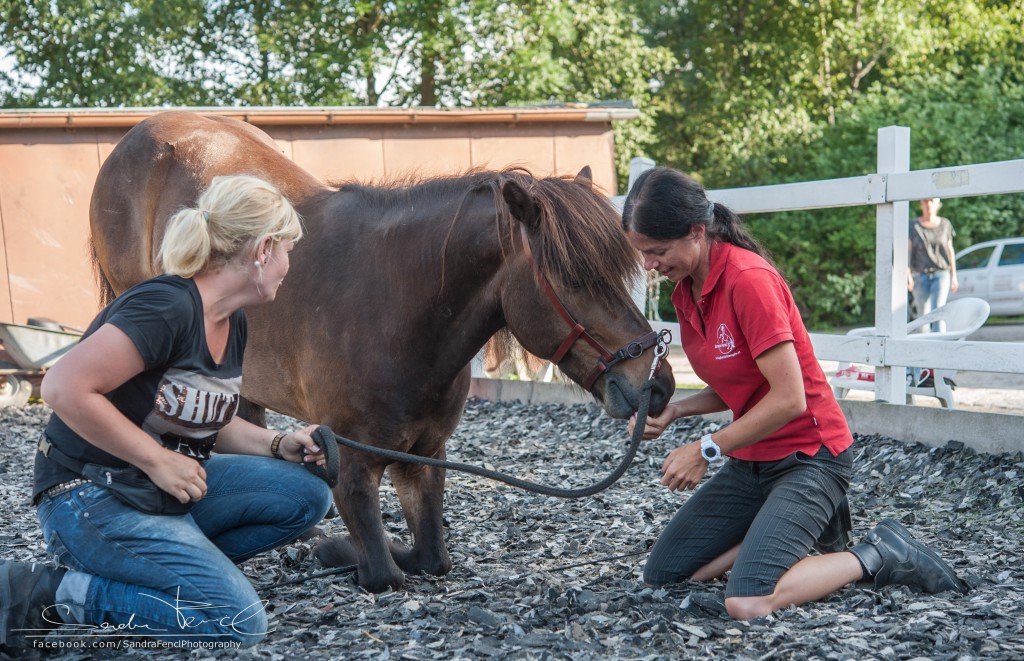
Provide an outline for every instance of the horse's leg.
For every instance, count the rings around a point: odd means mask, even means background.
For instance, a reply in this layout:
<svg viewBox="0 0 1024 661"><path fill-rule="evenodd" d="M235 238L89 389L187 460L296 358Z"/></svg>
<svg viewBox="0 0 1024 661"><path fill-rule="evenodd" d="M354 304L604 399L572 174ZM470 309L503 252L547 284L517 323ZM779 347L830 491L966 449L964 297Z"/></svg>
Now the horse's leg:
<svg viewBox="0 0 1024 661"><path fill-rule="evenodd" d="M242 418L258 426L267 428L267 421L266 408L250 401L244 397L240 397L237 415Z"/></svg>
<svg viewBox="0 0 1024 661"><path fill-rule="evenodd" d="M389 468L389 473L398 495L414 543L411 549L392 545L392 552L399 567L410 573L426 573L439 576L447 573L453 568L445 542L443 531L443 495L445 479L445 469L410 463L394 463ZM445 459L443 444L440 450L434 457Z"/></svg>
<svg viewBox="0 0 1024 661"><path fill-rule="evenodd" d="M343 520L352 536L350 540L331 538L320 543L316 552L322 563L328 566L357 564L358 585L371 592L383 592L389 587L398 590L404 583L404 574L395 563L389 550L382 522L379 499L379 483L384 469L369 468L366 464L342 454L342 474L334 491L335 501Z"/></svg>

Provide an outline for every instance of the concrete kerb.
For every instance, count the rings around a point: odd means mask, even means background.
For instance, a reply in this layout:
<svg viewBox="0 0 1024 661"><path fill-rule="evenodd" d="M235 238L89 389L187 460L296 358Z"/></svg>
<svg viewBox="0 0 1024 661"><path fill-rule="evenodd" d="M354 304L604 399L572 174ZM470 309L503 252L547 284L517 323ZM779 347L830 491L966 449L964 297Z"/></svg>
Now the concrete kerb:
<svg viewBox="0 0 1024 661"><path fill-rule="evenodd" d="M899 405L870 401L840 400L840 405L853 431L862 434L878 434L908 442L917 442L934 447L942 447L949 441L958 441L977 452L998 453L1024 450L1024 416L997 413Z"/></svg>
<svg viewBox="0 0 1024 661"><path fill-rule="evenodd" d="M533 404L547 403L570 404L581 404L595 401L591 395L579 387L553 383L514 380L479 378L473 378L468 396L496 402L516 401Z"/></svg>
<svg viewBox="0 0 1024 661"><path fill-rule="evenodd" d="M1012 452L1024 449L1024 418L1018 415L912 406L901 406L871 401L841 400L840 405L852 430L856 433L867 435L879 434L906 442L917 442L934 447L941 447L950 441L957 441L978 452L993 453ZM474 378L468 395L490 401L518 401L524 403L582 404L594 402L590 394L577 387L554 383ZM731 420L731 414L725 413L704 416L717 422L726 423Z"/></svg>

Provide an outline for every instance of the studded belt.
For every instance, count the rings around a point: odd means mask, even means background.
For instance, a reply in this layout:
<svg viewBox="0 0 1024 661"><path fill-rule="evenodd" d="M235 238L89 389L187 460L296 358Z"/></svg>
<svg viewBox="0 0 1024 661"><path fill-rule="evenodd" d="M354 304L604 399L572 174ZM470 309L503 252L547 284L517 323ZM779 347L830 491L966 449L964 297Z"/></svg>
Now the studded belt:
<svg viewBox="0 0 1024 661"><path fill-rule="evenodd" d="M80 486L91 484L92 483L88 480L78 478L58 484L47 489L42 493L46 496L51 498L67 492Z"/></svg>

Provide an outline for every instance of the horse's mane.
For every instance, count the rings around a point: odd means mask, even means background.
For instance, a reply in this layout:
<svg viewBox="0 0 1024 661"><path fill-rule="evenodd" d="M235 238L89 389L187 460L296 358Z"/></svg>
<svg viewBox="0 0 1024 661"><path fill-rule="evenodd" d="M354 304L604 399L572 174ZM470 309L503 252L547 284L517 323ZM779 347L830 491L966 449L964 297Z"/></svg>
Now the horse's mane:
<svg viewBox="0 0 1024 661"><path fill-rule="evenodd" d="M493 184L500 221L510 232L519 233L519 223L513 219L501 197L501 184L508 179L516 179L531 195L541 210L538 230L532 237L531 246L541 273L551 281L567 289L582 289L595 298L617 304L633 305L628 287L640 276L640 263L622 231L620 216L605 195L594 189L590 183L576 182L572 176L537 178L522 170L505 170L497 174Z"/></svg>
<svg viewBox="0 0 1024 661"><path fill-rule="evenodd" d="M499 171L473 170L458 175L436 177L423 180L406 177L376 182L372 185L350 182L335 184L340 190L359 195L364 204L374 208L387 208L399 204L414 204L417 200L446 198L461 199L460 207L465 205L466 196L488 190L493 197L497 215L498 231L505 233L502 245L509 248L518 243L520 223L513 218L501 192L504 182L515 181L531 194L540 209L539 228L532 235L531 247L541 272L555 285L567 289L583 289L596 298L613 303L633 305L628 286L640 276L640 264L622 232L619 214L604 195L591 186L575 181L572 176L537 178L524 168L511 168ZM460 217L457 213L449 230L449 239Z"/></svg>
<svg viewBox="0 0 1024 661"><path fill-rule="evenodd" d="M498 173L479 169L471 169L458 174L423 178L411 173L400 174L367 182L348 180L330 182L331 187L347 193L358 195L361 201L370 208L378 209L389 208L426 198L431 199L457 197L476 187L477 183Z"/></svg>

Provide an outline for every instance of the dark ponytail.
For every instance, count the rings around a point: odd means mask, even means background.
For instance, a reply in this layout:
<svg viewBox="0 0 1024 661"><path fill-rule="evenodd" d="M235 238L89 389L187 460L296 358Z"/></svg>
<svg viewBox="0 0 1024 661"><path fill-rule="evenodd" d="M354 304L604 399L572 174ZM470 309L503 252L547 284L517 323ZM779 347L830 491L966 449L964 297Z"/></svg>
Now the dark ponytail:
<svg viewBox="0 0 1024 661"><path fill-rule="evenodd" d="M770 255L747 231L738 215L722 204L709 201L704 188L688 175L670 168L660 167L643 172L637 179L626 198L623 209L623 227L626 232L633 231L656 240L672 240L688 237L695 225L705 225L708 236L716 240L732 244L760 255L774 267L774 263Z"/></svg>
<svg viewBox="0 0 1024 661"><path fill-rule="evenodd" d="M715 239L735 245L757 254L777 269L773 259L770 254L746 229L741 218L729 208L719 203L714 203L714 223L708 228L710 233Z"/></svg>

